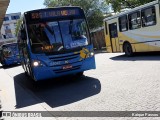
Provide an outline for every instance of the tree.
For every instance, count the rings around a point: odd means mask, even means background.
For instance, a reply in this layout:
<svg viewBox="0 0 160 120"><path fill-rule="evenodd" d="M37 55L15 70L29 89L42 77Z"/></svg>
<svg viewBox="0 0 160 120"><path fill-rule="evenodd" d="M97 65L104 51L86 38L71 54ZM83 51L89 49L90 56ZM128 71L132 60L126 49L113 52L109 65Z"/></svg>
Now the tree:
<svg viewBox="0 0 160 120"><path fill-rule="evenodd" d="M15 33L16 36L18 36L18 33L22 20L23 19L19 19L16 24Z"/></svg>
<svg viewBox="0 0 160 120"><path fill-rule="evenodd" d="M106 5L104 5L104 2L106 1L100 0L101 1L97 0L45 0L44 3L45 6L48 7L52 7L67 6L78 6L82 7L84 11L88 21L90 29L94 29L98 27L101 27L103 25L103 21L104 17L103 16L103 12L101 12L105 9Z"/></svg>
<svg viewBox="0 0 160 120"><path fill-rule="evenodd" d="M119 12L121 9L126 8L132 8L148 3L153 1L155 0L106 0L107 3L112 5L112 7L114 11L115 12Z"/></svg>

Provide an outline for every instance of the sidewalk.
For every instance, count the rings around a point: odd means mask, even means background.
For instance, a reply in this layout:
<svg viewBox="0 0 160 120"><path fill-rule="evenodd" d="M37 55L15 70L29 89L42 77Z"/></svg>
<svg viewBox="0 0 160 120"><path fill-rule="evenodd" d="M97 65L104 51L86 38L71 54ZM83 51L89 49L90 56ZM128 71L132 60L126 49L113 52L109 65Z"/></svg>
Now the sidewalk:
<svg viewBox="0 0 160 120"><path fill-rule="evenodd" d="M21 86L16 82L13 80L15 79L8 75L2 67L0 67L0 98L2 109L0 111L3 110L4 112L7 111L13 111L11 112L18 111L24 112L27 111L46 111L46 110L43 104L43 101L41 101L38 99L31 93ZM4 117L3 115L1 119L0 117L0 120L20 120L24 118L20 117ZM27 105L26 106L18 107L17 108L17 103ZM51 120L56 119L53 117L51 118L43 118L48 120L53 119ZM29 103L36 103L34 104L27 104ZM32 118L28 117L27 120ZM37 118L37 119L41 119L42 118ZM20 100L20 103L19 102Z"/></svg>

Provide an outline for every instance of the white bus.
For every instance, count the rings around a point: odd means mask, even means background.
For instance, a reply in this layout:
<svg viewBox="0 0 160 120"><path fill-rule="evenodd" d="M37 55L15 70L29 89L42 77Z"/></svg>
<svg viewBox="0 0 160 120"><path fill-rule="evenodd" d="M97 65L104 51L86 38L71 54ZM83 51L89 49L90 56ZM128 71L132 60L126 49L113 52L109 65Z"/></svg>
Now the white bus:
<svg viewBox="0 0 160 120"><path fill-rule="evenodd" d="M105 38L107 50L109 52L124 52L128 56L132 56L134 52L145 52L156 51L160 51L160 1L158 0L157 1L151 2L146 4L127 11L122 13L120 13L111 17L104 19L105 31Z"/></svg>

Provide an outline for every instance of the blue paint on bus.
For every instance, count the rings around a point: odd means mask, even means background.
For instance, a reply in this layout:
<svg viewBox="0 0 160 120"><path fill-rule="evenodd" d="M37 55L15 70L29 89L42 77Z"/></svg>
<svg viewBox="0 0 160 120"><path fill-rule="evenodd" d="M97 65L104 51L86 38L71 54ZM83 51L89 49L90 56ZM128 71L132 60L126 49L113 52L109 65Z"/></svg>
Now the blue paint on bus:
<svg viewBox="0 0 160 120"><path fill-rule="evenodd" d="M20 57L17 43L9 43L7 44L3 44L1 48L1 53L0 57L1 63L3 66L8 66L9 65L21 63L21 61Z"/></svg>
<svg viewBox="0 0 160 120"><path fill-rule="evenodd" d="M96 68L95 63L94 51L92 42L90 36L87 22L84 13L82 9L78 7L62 7L60 8L50 8L31 11L24 13L23 23L19 35L19 40L18 38L19 43L20 53L22 60L22 65L26 73L30 75L35 81L41 80L58 77L71 74L80 74L84 71Z"/></svg>

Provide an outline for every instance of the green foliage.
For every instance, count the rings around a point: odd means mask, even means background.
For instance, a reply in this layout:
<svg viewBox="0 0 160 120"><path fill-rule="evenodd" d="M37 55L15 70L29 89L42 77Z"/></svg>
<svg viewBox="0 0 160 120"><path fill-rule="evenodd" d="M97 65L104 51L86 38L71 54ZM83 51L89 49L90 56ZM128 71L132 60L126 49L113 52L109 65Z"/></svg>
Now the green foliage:
<svg viewBox="0 0 160 120"><path fill-rule="evenodd" d="M121 9L126 8L132 8L148 3L153 1L155 0L107 0L105 1L109 4L112 4L112 9L113 7L114 12L119 12Z"/></svg>
<svg viewBox="0 0 160 120"><path fill-rule="evenodd" d="M88 17L88 21L90 21L88 23L92 30L94 28L101 27L103 25L103 21L104 17L101 11L97 11L93 13L92 16Z"/></svg>
<svg viewBox="0 0 160 120"><path fill-rule="evenodd" d="M89 25L90 29L94 29L95 28L100 27L102 26L104 17L103 18L102 8L103 10L106 6L104 4L104 0L102 3L102 0L101 1L101 2L98 0L45 0L44 3L45 6L48 7L53 7L68 6L80 6L85 12L85 14L87 18Z"/></svg>
<svg viewBox="0 0 160 120"><path fill-rule="evenodd" d="M18 33L22 20L23 19L19 19L16 24L15 33L16 36L18 36Z"/></svg>

